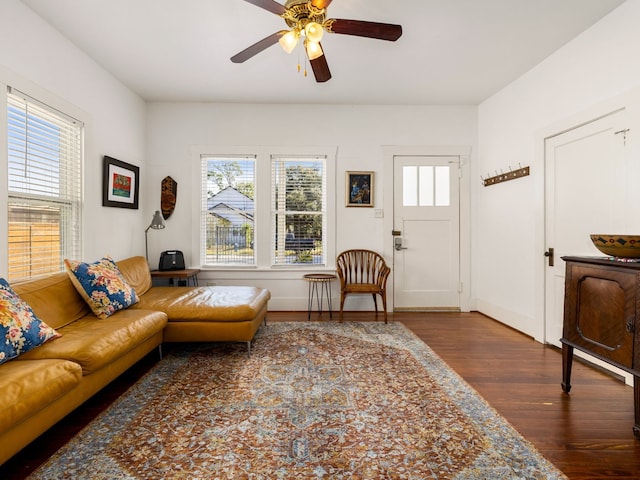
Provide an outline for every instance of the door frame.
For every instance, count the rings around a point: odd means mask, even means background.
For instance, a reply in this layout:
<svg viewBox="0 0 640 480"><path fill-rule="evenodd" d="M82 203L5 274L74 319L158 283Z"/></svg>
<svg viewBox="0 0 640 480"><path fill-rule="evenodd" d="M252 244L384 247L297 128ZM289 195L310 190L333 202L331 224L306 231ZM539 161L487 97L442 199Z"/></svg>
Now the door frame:
<svg viewBox="0 0 640 480"><path fill-rule="evenodd" d="M532 170L534 189L535 214L534 223L534 240L535 258L539 259L534 266L534 310L535 318L542 320L534 326L533 333L534 339L542 343L546 343L546 277L547 259L543 254L547 250L546 239L546 208L545 203L546 177L545 164L546 166L545 150L547 140L562 134L606 116L617 110L625 109L628 113L629 124L636 126L635 131L640 124L634 119L640 119L640 88L635 88L613 98L599 103L578 113L549 125L535 132L535 149L534 153L535 163L538 167Z"/></svg>
<svg viewBox="0 0 640 480"><path fill-rule="evenodd" d="M472 300L475 296L472 291L473 287L471 280L471 200L470 183L469 179L471 146L382 146L383 158L383 178L385 179L383 189L383 209L385 213L383 219L383 256L390 265L394 260L392 231L394 227L393 223L394 201L394 157L399 156L445 156L460 157L460 197L459 201L460 209L460 281L462 285L462 291L460 295L460 311L468 312L473 309ZM393 297L393 291L387 291L387 304L390 311L394 310ZM394 285L394 271L392 267L387 285Z"/></svg>

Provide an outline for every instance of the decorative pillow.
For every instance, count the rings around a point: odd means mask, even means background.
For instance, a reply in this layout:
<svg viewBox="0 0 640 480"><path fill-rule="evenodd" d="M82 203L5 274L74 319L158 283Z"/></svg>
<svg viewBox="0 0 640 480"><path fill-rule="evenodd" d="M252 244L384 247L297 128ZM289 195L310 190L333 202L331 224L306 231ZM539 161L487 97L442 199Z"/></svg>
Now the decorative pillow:
<svg viewBox="0 0 640 480"><path fill-rule="evenodd" d="M87 263L76 261L64 260L70 278L75 287L97 317L103 319L138 302L139 300L134 290L126 281L112 258L107 256L93 263Z"/></svg>
<svg viewBox="0 0 640 480"><path fill-rule="evenodd" d="M38 318L29 305L16 294L4 278L0 278L0 364L17 357L21 354L43 344L49 340L62 336Z"/></svg>

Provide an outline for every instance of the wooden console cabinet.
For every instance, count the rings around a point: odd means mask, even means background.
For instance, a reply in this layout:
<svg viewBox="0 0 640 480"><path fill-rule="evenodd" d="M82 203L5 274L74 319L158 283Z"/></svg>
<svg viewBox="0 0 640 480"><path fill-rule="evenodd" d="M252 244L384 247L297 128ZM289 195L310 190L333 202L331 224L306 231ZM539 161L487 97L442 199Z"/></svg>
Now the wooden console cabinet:
<svg viewBox="0 0 640 480"><path fill-rule="evenodd" d="M586 352L633 375L634 379L634 406L635 420L633 428L634 435L640 440L640 324L640 263L616 261L608 258L598 257L562 257L566 264L565 293L562 346L563 364L562 389L567 394L571 388L570 380L574 349Z"/></svg>

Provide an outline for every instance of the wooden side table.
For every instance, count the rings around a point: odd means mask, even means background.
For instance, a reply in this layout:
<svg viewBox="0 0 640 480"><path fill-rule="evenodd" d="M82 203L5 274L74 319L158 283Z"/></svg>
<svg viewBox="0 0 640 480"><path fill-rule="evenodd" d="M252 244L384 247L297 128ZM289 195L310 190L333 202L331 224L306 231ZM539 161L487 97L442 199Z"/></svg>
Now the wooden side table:
<svg viewBox="0 0 640 480"><path fill-rule="evenodd" d="M166 271L154 270L150 272L153 279L154 278L169 278L171 284L173 285L174 279L184 279L186 283L188 287L190 279L193 283L193 286L198 286L197 276L201 269L183 269L181 270L168 270Z"/></svg>
<svg viewBox="0 0 640 480"><path fill-rule="evenodd" d="M331 282L338 277L334 274L306 274L302 277L309 282L308 303L308 320L310 320L313 301L313 297L315 296L317 301L319 315L322 315L322 303L325 292L326 294L330 319L332 318L331 284Z"/></svg>

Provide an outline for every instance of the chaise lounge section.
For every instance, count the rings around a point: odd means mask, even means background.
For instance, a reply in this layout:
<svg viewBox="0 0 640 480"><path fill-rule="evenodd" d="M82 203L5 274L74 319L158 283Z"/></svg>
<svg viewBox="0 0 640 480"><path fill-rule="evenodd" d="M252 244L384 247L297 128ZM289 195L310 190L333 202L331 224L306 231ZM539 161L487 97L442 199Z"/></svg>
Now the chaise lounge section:
<svg viewBox="0 0 640 480"><path fill-rule="evenodd" d="M249 352L252 340L261 323L265 321L270 293L267 289L255 287L235 286L183 287L152 286L152 280L146 258L139 256L118 262L118 266L124 277L137 293L141 300L131 308L147 310L160 310L168 315L168 323L164 331L164 342L232 341L239 342L246 342Z"/></svg>

